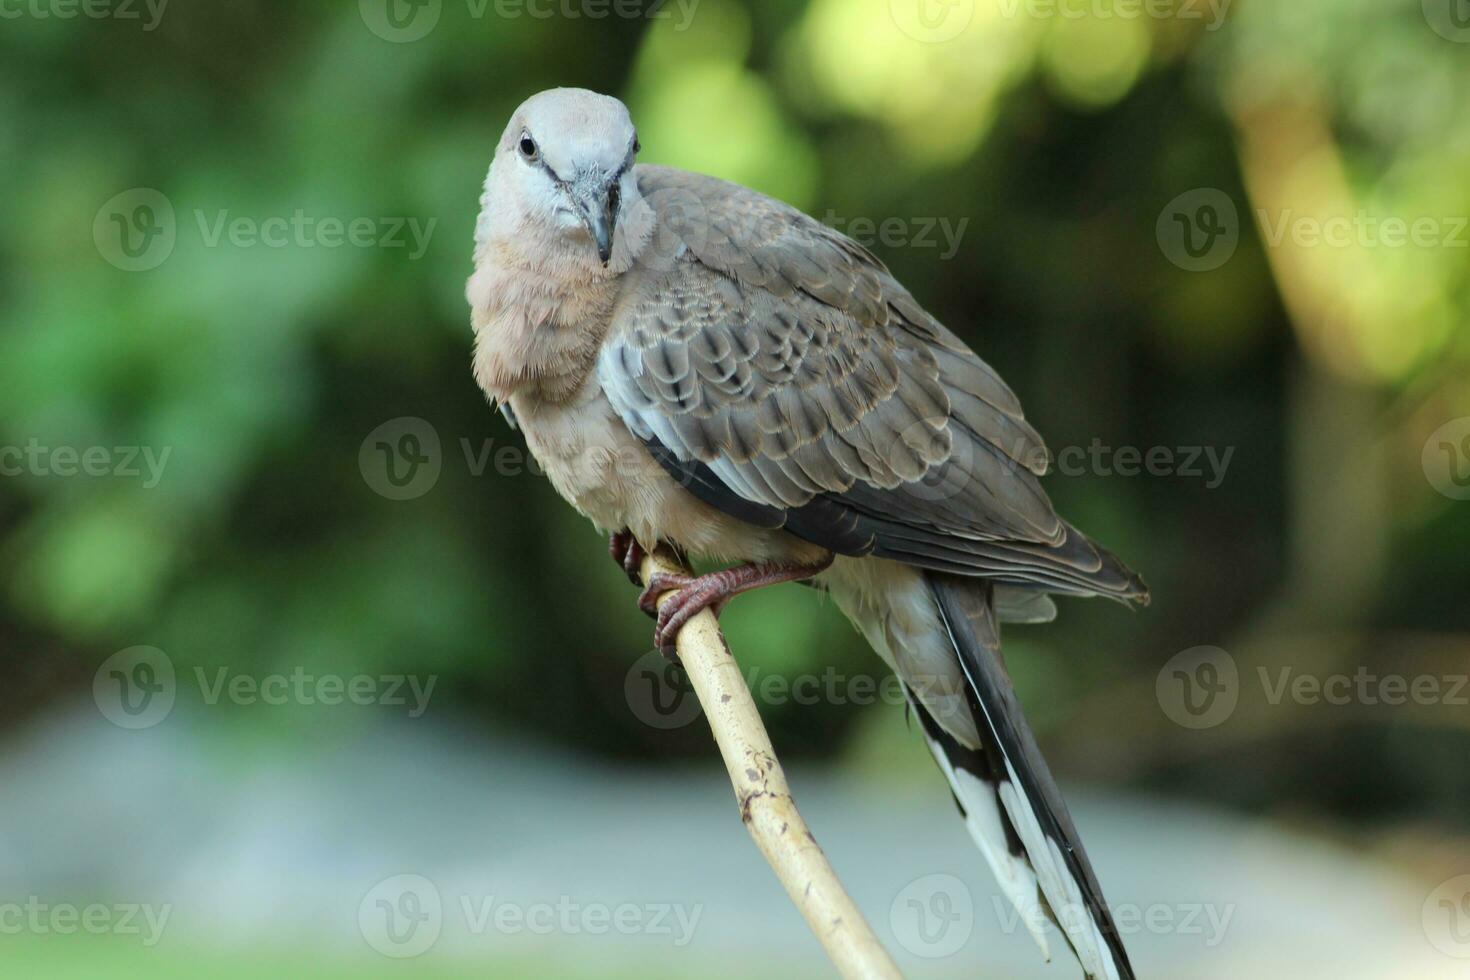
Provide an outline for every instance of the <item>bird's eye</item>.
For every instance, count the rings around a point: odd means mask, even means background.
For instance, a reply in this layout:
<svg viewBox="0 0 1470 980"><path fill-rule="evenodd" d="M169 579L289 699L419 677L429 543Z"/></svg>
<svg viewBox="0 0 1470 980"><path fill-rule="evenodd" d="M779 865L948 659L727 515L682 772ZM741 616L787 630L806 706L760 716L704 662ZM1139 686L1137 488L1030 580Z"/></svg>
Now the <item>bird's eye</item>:
<svg viewBox="0 0 1470 980"><path fill-rule="evenodd" d="M635 154L641 150L641 143L635 135L635 138L632 149Z"/></svg>
<svg viewBox="0 0 1470 980"><path fill-rule="evenodd" d="M534 159L537 153L537 146L533 139L528 135L523 134L518 144L520 153L527 159Z"/></svg>

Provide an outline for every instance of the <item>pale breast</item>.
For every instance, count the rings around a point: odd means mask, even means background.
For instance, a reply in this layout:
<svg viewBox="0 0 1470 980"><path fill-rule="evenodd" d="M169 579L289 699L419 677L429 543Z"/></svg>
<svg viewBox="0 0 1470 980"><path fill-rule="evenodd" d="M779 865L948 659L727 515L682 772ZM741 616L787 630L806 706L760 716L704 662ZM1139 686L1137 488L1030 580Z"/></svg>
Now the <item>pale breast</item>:
<svg viewBox="0 0 1470 980"><path fill-rule="evenodd" d="M645 546L668 541L695 556L727 562L762 561L817 561L827 552L786 533L748 526L699 501L663 470L614 410L601 389L594 367L620 286L619 276L573 276L553 264L501 266L488 251L467 286L476 338L474 369L479 385L493 399L508 401L533 455L558 493L605 532L629 529Z"/></svg>

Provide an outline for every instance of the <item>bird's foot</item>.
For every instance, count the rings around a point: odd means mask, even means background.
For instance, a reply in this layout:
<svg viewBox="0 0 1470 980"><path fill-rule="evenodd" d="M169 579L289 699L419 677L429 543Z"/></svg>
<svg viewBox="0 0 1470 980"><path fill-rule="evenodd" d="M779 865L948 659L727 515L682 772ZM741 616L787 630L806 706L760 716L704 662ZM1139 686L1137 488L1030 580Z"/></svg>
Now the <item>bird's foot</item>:
<svg viewBox="0 0 1470 980"><path fill-rule="evenodd" d="M810 564L784 563L746 564L698 576L655 573L639 598L639 608L656 619L654 643L667 656L673 657L675 640L685 624L702 610L711 609L717 616L726 603L736 595L766 586L809 578L826 569L833 561L830 557L824 561ZM678 590L660 606L659 600L663 593Z"/></svg>
<svg viewBox="0 0 1470 980"><path fill-rule="evenodd" d="M651 618L658 620L658 601L665 593L684 589L698 580L695 576L661 572L655 572L638 597L638 608Z"/></svg>
<svg viewBox="0 0 1470 980"><path fill-rule="evenodd" d="M609 550L613 561L621 567L634 585L642 585L641 566L646 553L629 530L625 530L610 535Z"/></svg>

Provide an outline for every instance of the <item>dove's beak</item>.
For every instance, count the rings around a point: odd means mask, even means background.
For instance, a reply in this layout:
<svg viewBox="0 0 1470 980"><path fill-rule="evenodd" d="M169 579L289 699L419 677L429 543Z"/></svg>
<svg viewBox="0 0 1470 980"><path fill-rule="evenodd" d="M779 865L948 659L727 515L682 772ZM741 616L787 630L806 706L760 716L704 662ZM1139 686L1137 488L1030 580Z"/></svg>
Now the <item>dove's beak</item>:
<svg viewBox="0 0 1470 980"><path fill-rule="evenodd" d="M606 266L610 259L619 201L619 191L617 179L609 183L587 188L576 196L589 232L595 243L600 261Z"/></svg>
<svg viewBox="0 0 1470 980"><path fill-rule="evenodd" d="M599 213L594 213L590 222L590 226L597 249L599 258L605 267L609 263L611 251L611 242L615 221L615 216L611 211L606 209Z"/></svg>

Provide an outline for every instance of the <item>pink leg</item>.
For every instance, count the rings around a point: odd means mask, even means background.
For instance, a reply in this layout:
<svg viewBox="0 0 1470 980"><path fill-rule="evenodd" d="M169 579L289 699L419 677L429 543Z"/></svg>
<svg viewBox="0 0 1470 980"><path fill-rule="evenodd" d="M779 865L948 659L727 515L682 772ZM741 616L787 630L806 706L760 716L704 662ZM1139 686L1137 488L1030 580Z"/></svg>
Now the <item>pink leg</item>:
<svg viewBox="0 0 1470 980"><path fill-rule="evenodd" d="M640 607L646 612L656 611L655 645L672 656L675 638L687 621L705 608L713 608L717 614L730 599L739 594L766 586L809 578L826 569L832 563L830 557L824 561L811 564L782 563L746 564L695 577L656 575L640 597ZM656 606L659 595L672 589L677 589L677 593L661 606Z"/></svg>

